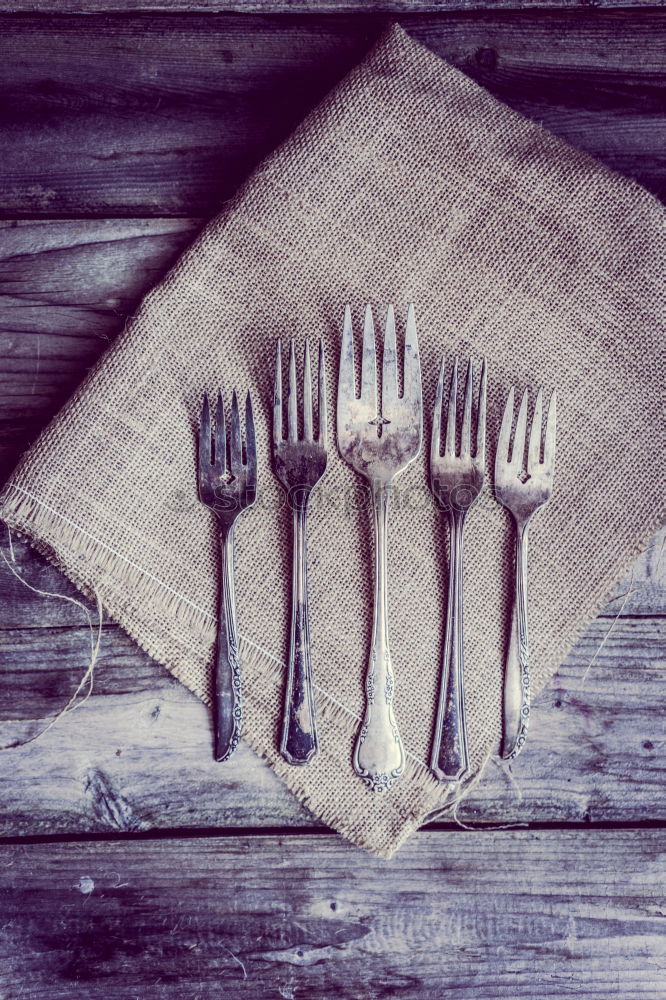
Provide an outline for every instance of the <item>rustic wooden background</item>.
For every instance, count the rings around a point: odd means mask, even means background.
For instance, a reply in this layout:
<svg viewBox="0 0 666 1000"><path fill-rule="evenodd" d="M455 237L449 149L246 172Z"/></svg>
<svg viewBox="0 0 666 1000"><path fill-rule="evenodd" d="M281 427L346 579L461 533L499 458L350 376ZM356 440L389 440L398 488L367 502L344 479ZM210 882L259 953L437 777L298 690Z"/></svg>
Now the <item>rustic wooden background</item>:
<svg viewBox="0 0 666 1000"><path fill-rule="evenodd" d="M105 623L93 695L81 710L60 721L38 741L0 754L0 997L4 1000L203 1000L207 998L440 998L615 998L661 1000L666 994L663 924L664 706L663 632L666 603L662 534L654 540L537 702L528 751L511 766L491 764L454 821L436 823L414 837L392 862L377 861L319 826L246 747L223 767L210 761L210 722L203 706L111 623ZM452 0L448 2L333 0L146 0L130 5L119 0L0 0L0 480L114 336L141 297L256 163L362 55L389 16L506 102L666 198L666 13L651 0ZM27 737L69 698L89 660L90 632L82 608L28 591L0 561L0 719L0 743ZM37 589L75 595L59 573L4 532L1 548L17 572Z"/></svg>

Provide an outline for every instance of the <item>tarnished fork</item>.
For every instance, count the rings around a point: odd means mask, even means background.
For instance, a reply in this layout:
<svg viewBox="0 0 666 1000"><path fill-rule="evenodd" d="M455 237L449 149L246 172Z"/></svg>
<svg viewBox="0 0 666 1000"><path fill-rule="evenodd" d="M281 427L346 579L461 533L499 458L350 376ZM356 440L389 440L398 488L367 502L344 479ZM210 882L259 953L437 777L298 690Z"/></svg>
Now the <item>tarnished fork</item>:
<svg viewBox="0 0 666 1000"><path fill-rule="evenodd" d="M473 364L468 363L459 452L456 447L458 363L456 357L450 383L444 452L441 454L441 427L445 369L443 361L437 388L432 429L430 464L431 488L440 506L448 515L450 534L449 580L446 627L438 709L431 755L431 768L440 781L460 779L468 769L468 756L465 717L464 682L463 563L464 526L467 513L478 497L484 478L486 402L486 365L483 361L476 419L476 445L472 454Z"/></svg>
<svg viewBox="0 0 666 1000"><path fill-rule="evenodd" d="M221 547L221 572L217 637L213 677L214 757L219 762L229 758L238 744L242 727L241 676L234 590L234 525L239 514L255 503L257 484L257 463L255 434L251 398L248 391L245 406L245 461L243 457L240 417L237 396L234 390L232 397L229 441L227 442L224 407L221 392L217 397L215 431L212 435L209 399L205 394L202 409L198 455L199 499L214 512L219 524Z"/></svg>
<svg viewBox="0 0 666 1000"><path fill-rule="evenodd" d="M305 343L303 370L303 432L299 437L296 368L294 343L292 339L290 346L287 403L287 438L283 435L282 355L281 341L277 346L273 419L273 456L275 472L287 491L289 505L293 511L293 545L292 592L290 646L280 749L284 758L292 765L305 765L314 757L318 749L312 675L307 580L307 511L311 492L324 474L327 463L327 429L325 364L323 344L319 342L318 402L318 433L314 434L311 366L309 344Z"/></svg>
<svg viewBox="0 0 666 1000"><path fill-rule="evenodd" d="M362 356L360 398L356 393L352 321L350 309L346 307L340 361L337 406L337 439L341 457L369 482L373 505L375 538L375 585L372 645L366 676L366 705L353 756L354 771L376 792L389 788L404 769L404 750L392 708L394 681L388 633L387 558L387 531L390 494L395 477L419 454L422 441L422 407L421 378L414 309L409 307L405 334L403 394L398 395L398 371L394 311L389 305L386 321L383 357L381 407L378 403L374 326L371 306L366 308Z"/></svg>
<svg viewBox="0 0 666 1000"><path fill-rule="evenodd" d="M538 390L529 440L526 474L524 464L527 421L528 393L525 389L519 409L511 454L509 448L514 412L514 387L511 387L505 408L496 452L495 487L497 500L512 513L515 524L515 587L509 646L506 659L503 692L503 730L501 754L504 759L515 758L525 744L530 712L530 684L528 646L528 608L527 585L528 529L531 517L552 495L556 438L556 392L552 392L549 405L542 461L541 456L543 392Z"/></svg>

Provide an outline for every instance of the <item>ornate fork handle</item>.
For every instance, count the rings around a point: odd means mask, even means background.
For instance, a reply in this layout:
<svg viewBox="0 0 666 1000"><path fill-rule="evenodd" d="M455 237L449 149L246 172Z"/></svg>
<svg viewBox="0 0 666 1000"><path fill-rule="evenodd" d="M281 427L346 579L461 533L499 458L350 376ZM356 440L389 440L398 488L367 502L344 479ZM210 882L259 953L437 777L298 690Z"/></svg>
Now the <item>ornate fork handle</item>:
<svg viewBox="0 0 666 1000"><path fill-rule="evenodd" d="M373 502L375 545L375 585L372 645L365 681L366 697L365 715L357 739L353 760L354 770L375 792L389 789L403 771L405 761L404 750L392 708L394 680L389 644L388 629L387 554L387 534L390 491L390 484L380 483L373 486Z"/></svg>
<svg viewBox="0 0 666 1000"><path fill-rule="evenodd" d="M513 759L518 755L526 741L530 712L530 682L528 648L527 562L528 554L528 520L515 519L515 587L510 637L506 661L503 694L503 737L501 755L504 759Z"/></svg>
<svg viewBox="0 0 666 1000"><path fill-rule="evenodd" d="M291 629L288 674L280 751L291 765L306 765L316 754L318 749L312 679L307 580L307 509L308 497L298 502L294 510Z"/></svg>
<svg viewBox="0 0 666 1000"><path fill-rule="evenodd" d="M431 768L440 781L454 781L460 779L468 769L468 757L464 702L463 553L463 543L465 512L451 509L449 513L450 535L450 560L446 631L438 710L431 759Z"/></svg>
<svg viewBox="0 0 666 1000"><path fill-rule="evenodd" d="M242 725L241 682L235 602L233 569L234 553L233 525L221 529L221 579L219 603L218 627L215 662L214 705L214 756L217 761L225 761L231 756L240 739Z"/></svg>

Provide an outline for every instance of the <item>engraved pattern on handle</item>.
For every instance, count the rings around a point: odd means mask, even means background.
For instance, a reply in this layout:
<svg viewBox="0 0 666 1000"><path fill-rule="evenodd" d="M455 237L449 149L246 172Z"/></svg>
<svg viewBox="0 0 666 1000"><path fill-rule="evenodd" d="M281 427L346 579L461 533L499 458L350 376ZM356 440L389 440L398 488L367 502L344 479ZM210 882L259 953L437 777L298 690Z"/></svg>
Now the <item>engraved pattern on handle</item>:
<svg viewBox="0 0 666 1000"><path fill-rule="evenodd" d="M431 759L431 769L440 781L457 781L468 771L468 756L465 721L464 692L463 561L464 512L451 509L449 513L450 537L450 555L447 618L438 710Z"/></svg>
<svg viewBox="0 0 666 1000"><path fill-rule="evenodd" d="M405 763L404 749L395 719L392 706L394 682L388 635L387 550L387 538L390 486L384 483L375 483L373 490L373 504L375 547L375 584L372 644L365 682L366 702L364 718L356 742L353 759L354 770L373 791L384 791L390 788L403 771Z"/></svg>
<svg viewBox="0 0 666 1000"><path fill-rule="evenodd" d="M307 581L307 498L294 508L293 532L292 604L290 646L280 751L284 758L292 765L306 765L316 755L318 748L312 678Z"/></svg>
<svg viewBox="0 0 666 1000"><path fill-rule="evenodd" d="M241 679L235 604L233 570L234 552L233 525L221 533L221 578L216 652L214 672L214 760L221 762L229 758L239 743L242 726Z"/></svg>
<svg viewBox="0 0 666 1000"><path fill-rule="evenodd" d="M528 537L528 522L516 521L515 560L515 587L509 646L506 660L503 699L503 734L501 755L503 759L515 759L525 745L530 717L530 689L528 629L527 580Z"/></svg>

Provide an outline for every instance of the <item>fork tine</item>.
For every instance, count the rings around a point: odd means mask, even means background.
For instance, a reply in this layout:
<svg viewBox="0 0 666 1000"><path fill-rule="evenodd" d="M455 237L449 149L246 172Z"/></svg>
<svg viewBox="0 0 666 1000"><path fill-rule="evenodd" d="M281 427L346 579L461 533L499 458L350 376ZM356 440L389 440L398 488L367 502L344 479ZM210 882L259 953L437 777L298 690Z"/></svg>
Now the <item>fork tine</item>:
<svg viewBox="0 0 666 1000"><path fill-rule="evenodd" d="M377 379L374 325L372 307L368 304L365 312L361 375L361 394L360 398L373 407L376 414L377 400Z"/></svg>
<svg viewBox="0 0 666 1000"><path fill-rule="evenodd" d="M445 454L450 457L454 457L456 452L456 432L457 398L458 360L456 356L454 363L450 384L448 405L446 435Z"/></svg>
<svg viewBox="0 0 666 1000"><path fill-rule="evenodd" d="M513 418L515 391L513 385L509 392L503 415L502 422L498 439L496 454L496 476L498 469L509 462L509 447Z"/></svg>
<svg viewBox="0 0 666 1000"><path fill-rule="evenodd" d="M252 487L256 486L257 470L256 438L251 397L249 390L246 395L245 408L245 413L246 465L248 485Z"/></svg>
<svg viewBox="0 0 666 1000"><path fill-rule="evenodd" d="M232 475L236 477L240 475L242 471L242 452L241 433L238 401L235 389L232 394L231 412L230 453L230 471Z"/></svg>
<svg viewBox="0 0 666 1000"><path fill-rule="evenodd" d="M298 438L297 394L296 374L295 345L293 337L290 342L289 367L287 398L288 424L288 440L294 443Z"/></svg>
<svg viewBox="0 0 666 1000"><path fill-rule="evenodd" d="M528 398L528 391L526 388L523 393L518 414L512 451L511 453L510 466L513 472L517 475L522 471L524 461L526 433Z"/></svg>
<svg viewBox="0 0 666 1000"><path fill-rule="evenodd" d="M225 470L226 466L226 428L224 406L222 396L220 391L218 391L216 410L215 454L215 464L218 469Z"/></svg>
<svg viewBox="0 0 666 1000"><path fill-rule="evenodd" d="M385 408L388 402L397 399L398 395L396 339L394 307L390 304L387 311L384 342L382 374L382 407Z"/></svg>
<svg viewBox="0 0 666 1000"><path fill-rule="evenodd" d="M348 304L345 308L343 331L340 358L338 386L338 406L345 405L355 398L355 380L353 334L353 327L350 307Z"/></svg>
<svg viewBox="0 0 666 1000"><path fill-rule="evenodd" d="M461 433L461 456L469 457L471 446L471 424L473 381L473 364L471 358L468 363L463 411L463 419Z"/></svg>
<svg viewBox="0 0 666 1000"><path fill-rule="evenodd" d="M414 305L410 303L408 307L405 338L404 356L403 399L413 402L421 400L421 380L420 359L416 325Z"/></svg>
<svg viewBox="0 0 666 1000"><path fill-rule="evenodd" d="M325 360L323 341L320 337L319 343L318 372L318 443L325 448L327 447L327 398Z"/></svg>
<svg viewBox="0 0 666 1000"><path fill-rule="evenodd" d="M436 392L435 403L434 407L431 440L431 468L440 456L440 442L441 420L442 405L445 370L445 362L443 358L442 360Z"/></svg>
<svg viewBox="0 0 666 1000"><path fill-rule="evenodd" d="M311 365L310 358L309 341L306 339L304 351L303 392L303 436L304 440L313 441L313 419L312 396Z"/></svg>
<svg viewBox="0 0 666 1000"><path fill-rule="evenodd" d="M282 341L278 339L277 344L275 374L274 392L273 415L273 444L277 445L283 440L282 419L282 366L281 362L282 352Z"/></svg>
<svg viewBox="0 0 666 1000"><path fill-rule="evenodd" d="M484 358L482 364L477 417L476 460L483 466L485 462L485 440L486 418L487 375L487 368L486 359Z"/></svg>
<svg viewBox="0 0 666 1000"><path fill-rule="evenodd" d="M535 476L539 471L541 447L543 395L541 387L537 395L529 439L528 452L528 460L527 471L529 476Z"/></svg>
<svg viewBox="0 0 666 1000"><path fill-rule="evenodd" d="M542 470L546 475L552 477L554 472L556 444L556 392L554 388L551 396L548 410L544 449L544 460Z"/></svg>
<svg viewBox="0 0 666 1000"><path fill-rule="evenodd" d="M210 407L207 393L204 393L201 416L198 454L199 476L200 483L205 485L211 462L211 436Z"/></svg>

